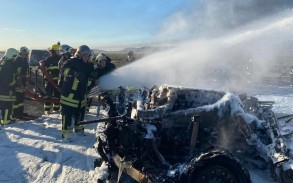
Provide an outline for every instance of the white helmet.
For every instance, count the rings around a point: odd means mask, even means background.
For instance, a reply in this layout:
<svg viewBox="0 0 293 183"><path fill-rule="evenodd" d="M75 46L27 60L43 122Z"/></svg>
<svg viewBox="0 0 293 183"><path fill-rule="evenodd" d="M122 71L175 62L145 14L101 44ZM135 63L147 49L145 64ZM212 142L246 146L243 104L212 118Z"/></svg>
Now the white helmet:
<svg viewBox="0 0 293 183"><path fill-rule="evenodd" d="M24 46L20 48L19 53L19 54L24 53L29 54L29 49L26 47Z"/></svg>
<svg viewBox="0 0 293 183"><path fill-rule="evenodd" d="M72 47L69 46L69 45L64 44L60 46L59 51L60 49L60 54L63 54L61 55L66 54L72 55L71 54Z"/></svg>
<svg viewBox="0 0 293 183"><path fill-rule="evenodd" d="M104 60L107 61L107 57L102 53L101 53L96 57L96 61L99 63Z"/></svg>
<svg viewBox="0 0 293 183"><path fill-rule="evenodd" d="M3 57L5 60L11 60L9 59L15 60L17 57L19 52L14 48L11 48L7 49Z"/></svg>

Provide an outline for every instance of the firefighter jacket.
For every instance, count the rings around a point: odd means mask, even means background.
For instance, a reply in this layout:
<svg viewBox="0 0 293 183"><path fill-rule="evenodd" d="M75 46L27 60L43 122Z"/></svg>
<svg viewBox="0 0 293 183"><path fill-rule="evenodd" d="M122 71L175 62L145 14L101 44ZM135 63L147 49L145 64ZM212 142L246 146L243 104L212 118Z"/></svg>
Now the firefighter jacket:
<svg viewBox="0 0 293 183"><path fill-rule="evenodd" d="M13 97L13 90L15 89L16 79L15 81L16 75L16 68L13 60L4 60L0 65L0 101L10 102L15 101L15 97Z"/></svg>
<svg viewBox="0 0 293 183"><path fill-rule="evenodd" d="M70 55L67 56L69 57L65 57L64 55L62 55L58 63L59 72L59 76L58 83L57 83L60 88L62 86L61 82L62 84L63 77L62 79L63 76L61 72L61 70L65 61L69 59L70 59Z"/></svg>
<svg viewBox="0 0 293 183"><path fill-rule="evenodd" d="M18 87L24 86L25 88L26 84L26 81L29 76L29 70L28 59L26 58L24 59L20 57L18 57L15 61L16 73L17 71L16 76L16 78Z"/></svg>
<svg viewBox="0 0 293 183"><path fill-rule="evenodd" d="M55 83L57 83L59 76L59 72L58 63L61 57L62 56L56 55L55 54L49 57L44 60L44 64L48 73L51 77ZM45 77L46 79L46 76Z"/></svg>
<svg viewBox="0 0 293 183"><path fill-rule="evenodd" d="M67 54L64 54L64 56L63 54L58 62L58 67L60 71L65 61L71 58L71 55Z"/></svg>
<svg viewBox="0 0 293 183"><path fill-rule="evenodd" d="M60 83L61 87L61 93L60 104L76 108L82 107L86 106L86 101L87 89L90 83L94 69L93 65L91 63L87 63L83 62L83 60L79 58L72 58L66 61L65 61L63 66L61 70L61 73L60 78L62 78Z"/></svg>

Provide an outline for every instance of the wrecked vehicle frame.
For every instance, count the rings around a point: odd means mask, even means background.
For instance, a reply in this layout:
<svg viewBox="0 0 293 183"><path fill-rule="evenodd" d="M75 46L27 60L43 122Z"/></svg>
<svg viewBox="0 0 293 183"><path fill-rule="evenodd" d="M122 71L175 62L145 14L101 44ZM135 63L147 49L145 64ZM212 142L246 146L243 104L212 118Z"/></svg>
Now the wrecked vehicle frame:
<svg viewBox="0 0 293 183"><path fill-rule="evenodd" d="M254 97L248 97L244 94L236 95L231 93L163 85L149 90L143 89L128 91L122 88L116 93L107 92L101 95L104 101L109 107L108 118L82 122L81 124L100 122L95 147L101 158L96 162L96 166L100 166L103 161L110 167L113 163L118 169L118 182L123 171L138 182L235 182L239 183L251 181L247 170L238 159L239 151L246 155L248 151L251 156L258 155L270 166L273 178L284 183L292 182L292 154L286 146L285 141L280 132L275 115L272 110L273 101L260 101Z"/></svg>

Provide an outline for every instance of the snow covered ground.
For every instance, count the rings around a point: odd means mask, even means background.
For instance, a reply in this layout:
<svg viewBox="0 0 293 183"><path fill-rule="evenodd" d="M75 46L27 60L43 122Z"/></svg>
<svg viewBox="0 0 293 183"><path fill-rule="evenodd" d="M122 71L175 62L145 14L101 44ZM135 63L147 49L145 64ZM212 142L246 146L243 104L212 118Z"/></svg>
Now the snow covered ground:
<svg viewBox="0 0 293 183"><path fill-rule="evenodd" d="M92 171L94 170L93 163L97 155L92 147L95 141L95 125L87 125L86 131L86 136L76 136L73 143L66 143L61 141L61 131L60 116L57 114L48 116L43 116L36 120L15 123L8 125L2 130L0 130L0 150L1 154L0 159L0 182L67 182L96 182L94 178L90 176ZM88 119L94 116L89 114L87 117Z"/></svg>
<svg viewBox="0 0 293 183"><path fill-rule="evenodd" d="M86 126L86 136L76 136L73 142L67 143L61 141L61 127L59 114L53 114L49 116L43 116L35 120L23 122L19 122L8 125L4 129L0 130L0 182L16 182L20 183L27 182L65 182L69 183L76 182L96 182L97 178L97 174L95 173L93 163L97 156L93 146L95 142L95 136L96 124L91 124ZM261 100L266 100L275 101L274 112L283 112L293 114L293 94L287 93L277 94L274 92L273 94L259 95L255 95ZM254 169L250 169L251 177L254 183L274 183L269 174L269 170L263 171ZM91 119L95 118L95 109L92 109L85 119ZM281 126L292 131L293 125L292 121L286 126ZM291 149L293 149L293 139L287 142Z"/></svg>

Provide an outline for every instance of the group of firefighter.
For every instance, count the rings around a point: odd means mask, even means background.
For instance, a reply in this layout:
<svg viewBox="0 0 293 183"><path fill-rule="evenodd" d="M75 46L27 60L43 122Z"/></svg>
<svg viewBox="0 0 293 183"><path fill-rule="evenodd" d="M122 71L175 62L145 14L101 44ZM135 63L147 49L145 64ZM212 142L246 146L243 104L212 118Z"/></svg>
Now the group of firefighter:
<svg viewBox="0 0 293 183"><path fill-rule="evenodd" d="M45 81L44 86L46 93L46 97L58 99L53 102L44 102L44 113L48 115L52 112L57 112L61 111L62 118L61 122L62 126L61 134L63 139L70 138L74 132L78 134L83 134L84 130L84 126L78 123L84 120L86 109L90 105L87 96L90 89L98 84L98 79L102 76L112 71L116 68L109 57L103 53L97 55L86 45L79 46L77 50L66 44L61 45L58 41L58 44L54 44L49 48L50 56L39 62L40 69L42 70ZM24 104L26 85L29 78L29 68L28 61L29 49L24 46L18 50L11 48L7 49L0 62L0 99L1 121L1 126L6 125L18 119L26 119L29 115L24 112Z"/></svg>

